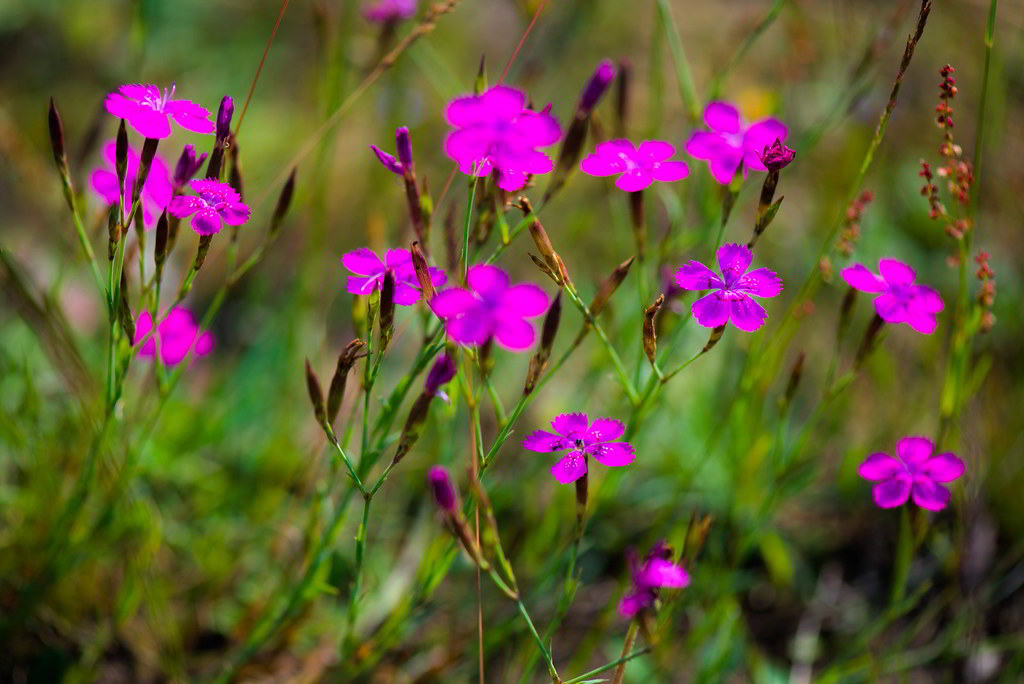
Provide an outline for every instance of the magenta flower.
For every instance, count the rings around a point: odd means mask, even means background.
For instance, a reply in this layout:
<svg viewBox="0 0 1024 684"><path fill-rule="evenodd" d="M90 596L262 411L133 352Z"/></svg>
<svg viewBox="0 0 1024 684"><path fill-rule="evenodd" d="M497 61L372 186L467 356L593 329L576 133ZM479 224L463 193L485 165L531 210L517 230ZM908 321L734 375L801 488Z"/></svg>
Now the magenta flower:
<svg viewBox="0 0 1024 684"><path fill-rule="evenodd" d="M651 140L642 142L637 148L630 140L617 139L599 143L595 152L582 160L580 167L583 172L593 176L608 176L621 174L616 181L616 186L623 191L632 192L643 190L655 181L671 182L681 180L688 176L689 168L685 161L668 161L675 152L675 147L664 141Z"/></svg>
<svg viewBox="0 0 1024 684"><path fill-rule="evenodd" d="M343 266L356 275L348 277L347 290L351 294L368 295L381 288L386 273L390 270L395 274L395 303L408 307L419 301L421 294L410 251L405 249L389 249L386 254L386 264L369 248L359 248L344 255L341 261ZM429 266L431 280L435 287L442 287L447 281L447 275L440 269Z"/></svg>
<svg viewBox="0 0 1024 684"><path fill-rule="evenodd" d="M142 345L138 355L145 357L154 357L158 346L163 363L168 366L175 365L184 360L194 345L194 356L198 358L208 354L214 349L214 336L208 331L200 334L200 328L192 314L183 307L176 307L165 318L154 335ZM137 345L152 330L152 315L148 312L143 312L138 319L133 344Z"/></svg>
<svg viewBox="0 0 1024 684"><path fill-rule="evenodd" d="M231 225L242 225L250 218L250 208L241 201L240 195L227 183L208 179L193 180L190 184L196 195L177 195L170 202L168 211L176 217L183 218L194 215L191 224L193 229L200 235L214 235L222 229L224 223Z"/></svg>
<svg viewBox="0 0 1024 684"><path fill-rule="evenodd" d="M185 184L192 180L199 171L207 157L206 153L197 154L193 145L186 144L177 162L173 178L173 186L175 194L180 193Z"/></svg>
<svg viewBox="0 0 1024 684"><path fill-rule="evenodd" d="M629 442L615 441L625 433L625 426L622 422L608 418L596 418L591 425L586 413L568 413L557 416L551 424L556 433L538 430L528 435L523 442L523 447L529 450L542 453L570 450L552 469L552 474L560 483L567 484L573 482L588 473L588 459L591 455L601 464L611 467L630 465L635 459L634 448Z"/></svg>
<svg viewBox="0 0 1024 684"><path fill-rule="evenodd" d="M539 316L545 313L549 304L548 297L540 287L527 283L510 286L507 274L496 266L481 264L468 269L467 278L470 289L450 288L437 293L429 304L437 315L446 321L448 335L457 342L468 345L481 345L494 338L505 348L515 351L525 350L533 344L536 330L525 319Z"/></svg>
<svg viewBox="0 0 1024 684"><path fill-rule="evenodd" d="M414 17L417 10L417 0L380 0L367 6L363 10L364 18L368 21L379 23L390 23Z"/></svg>
<svg viewBox="0 0 1024 684"><path fill-rule="evenodd" d="M210 119L211 113L203 107L188 100L178 100L172 99L175 89L173 83L169 91L162 92L154 85L127 84L119 87L118 92L109 93L105 102L107 111L112 115L126 120L138 133L147 138L161 139L171 136L171 117L180 127L194 132L206 134L213 133L216 125Z"/></svg>
<svg viewBox="0 0 1024 684"><path fill-rule="evenodd" d="M171 200L173 190L167 163L157 154L153 159L150 170L142 190L143 210L143 225L148 230L154 227L159 216ZM110 140L104 146L104 156L105 168L98 168L91 173L90 182L93 190L103 198L109 206L116 204L121 196L116 171L116 141ZM129 145L125 178L125 187L123 209L126 217L131 210L131 196L140 162L140 157L136 150Z"/></svg>
<svg viewBox="0 0 1024 684"><path fill-rule="evenodd" d="M413 162L411 143L408 128L403 126L396 129L396 146L398 158L384 151L376 145L371 144L370 147L381 163L390 171L399 176L404 176L407 169L411 167Z"/></svg>
<svg viewBox="0 0 1024 684"><path fill-rule="evenodd" d="M776 273L764 267L747 272L753 258L753 253L747 246L736 244L726 244L719 249L717 256L722 276L717 275L702 263L692 260L681 267L676 274L676 282L679 287L688 290L704 290L711 289L715 291L693 302L692 312L700 325L711 328L724 325L730 320L737 328L749 332L755 331L761 327L768 313L750 297L775 297L783 291L783 281Z"/></svg>
<svg viewBox="0 0 1024 684"><path fill-rule="evenodd" d="M658 588L684 588L690 584L690 576L683 567L672 562L671 552L665 544L659 542L651 551L641 564L632 551L627 553L631 574L631 589L622 600L619 607L620 613L623 617L632 618L638 613L653 606L658 597Z"/></svg>
<svg viewBox="0 0 1024 684"><path fill-rule="evenodd" d="M499 186L506 191L517 191L525 186L529 175L550 173L554 168L554 161L536 148L556 143L562 135L557 121L547 109L539 113L526 108L526 95L522 91L506 86L495 86L481 94L458 97L451 101L446 108L446 120L455 129L446 137L445 150L449 157L457 161L462 172L482 177L496 170L500 173Z"/></svg>
<svg viewBox="0 0 1024 684"><path fill-rule="evenodd" d="M954 453L948 452L932 456L935 448L934 442L924 437L912 436L901 439L898 444L898 459L884 452L872 453L859 467L859 474L868 481L878 482L873 489L874 500L880 508L891 508L901 506L912 496L915 503L922 508L933 511L940 511L947 506L951 498L950 490L940 484L954 481L965 473L965 465Z"/></svg>
<svg viewBox="0 0 1024 684"><path fill-rule="evenodd" d="M936 314L943 310L944 304L938 292L930 287L914 284L916 277L915 271L908 265L898 260L884 258L879 261L880 276L861 264L857 263L843 270L842 277L851 287L864 292L880 294L874 301L876 312L887 323L906 323L919 333L930 334L937 328Z"/></svg>
<svg viewBox="0 0 1024 684"><path fill-rule="evenodd" d="M723 102L712 102L705 107L704 122L712 130L694 132L686 143L686 151L697 159L706 160L715 180L724 185L730 184L742 163L745 171L751 169L761 171L767 170L761 158L765 148L771 146L776 139L784 142L788 132L786 126L777 119L769 118L747 125L733 105Z"/></svg>

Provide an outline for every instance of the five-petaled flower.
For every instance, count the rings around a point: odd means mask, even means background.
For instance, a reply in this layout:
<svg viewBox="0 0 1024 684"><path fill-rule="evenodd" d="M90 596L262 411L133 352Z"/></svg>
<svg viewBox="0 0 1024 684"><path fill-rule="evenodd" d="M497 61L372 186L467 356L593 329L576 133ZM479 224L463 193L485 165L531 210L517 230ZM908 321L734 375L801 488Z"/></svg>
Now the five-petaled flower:
<svg viewBox="0 0 1024 684"><path fill-rule="evenodd" d="M380 0L363 8L363 14L366 20L379 23L392 23L413 17L417 11L417 0Z"/></svg>
<svg viewBox="0 0 1024 684"><path fill-rule="evenodd" d="M499 186L506 191L517 191L525 186L529 175L550 173L554 168L554 161L536 148L551 145L561 138L561 130L557 121L547 110L539 112L526 108L526 95L521 90L505 86L494 86L481 94L457 97L448 104L445 114L447 122L455 129L448 134L445 143L445 150L449 157L457 161L463 173L486 177L496 169L500 174Z"/></svg>
<svg viewBox="0 0 1024 684"><path fill-rule="evenodd" d="M363 247L347 253L342 258L341 262L347 269L356 275L348 277L347 290L350 294L368 295L381 288L386 274L390 269L395 277L395 303L405 306L413 305L420 299L421 293L410 251L406 249L388 249L383 262L371 249ZM431 280L435 287L441 287L447 282L447 276L441 269L429 267Z"/></svg>
<svg viewBox="0 0 1024 684"><path fill-rule="evenodd" d="M704 290L711 289L715 291L693 302L692 312L700 325L710 328L721 326L730 321L739 329L750 332L755 331L761 327L768 314L751 296L773 298L782 292L783 286L781 278L767 267L747 271L753 259L753 253L747 246L736 244L726 244L719 249L717 255L722 277L698 261L692 260L681 267L676 274L676 282L679 287L688 290Z"/></svg>
<svg viewBox="0 0 1024 684"><path fill-rule="evenodd" d="M482 345L494 338L505 348L516 351L525 350L533 344L536 335L533 325L526 320L544 314L550 302L543 289L533 284L525 283L510 286L508 275L496 266L481 264L469 268L467 275L469 289L449 288L437 293L429 303L435 314L446 321L448 335L457 342L468 345Z"/></svg>
<svg viewBox="0 0 1024 684"><path fill-rule="evenodd" d="M127 84L120 87L117 92L109 93L105 101L106 110L113 116L124 119L140 134L146 138L161 139L171 136L171 117L182 128L199 133L207 134L215 132L215 124L210 118L211 114L209 110L188 100L173 98L175 86L162 92L156 85Z"/></svg>
<svg viewBox="0 0 1024 684"><path fill-rule="evenodd" d="M163 363L169 366L181 363L194 347L193 356L197 358L207 355L214 349L214 338L210 331L200 333L200 328L192 313L183 307L175 307L158 326L157 331L141 347L139 355L143 357L154 357L158 348ZM150 312L142 312L137 322L134 345L145 339L152 329L152 317Z"/></svg>
<svg viewBox="0 0 1024 684"><path fill-rule="evenodd" d="M588 473L588 460L591 456L600 463L609 467L630 465L635 459L634 449L630 443L617 440L625 433L625 425L620 421L608 418L596 418L591 424L586 413L569 413L558 415L551 423L554 433L538 430L528 435L523 442L524 448L537 452L546 453L569 450L567 454L551 468L552 475L563 484L571 483Z"/></svg>
<svg viewBox="0 0 1024 684"><path fill-rule="evenodd" d="M937 314L944 309L943 300L937 291L927 286L914 284L916 277L915 271L908 265L898 260L884 258L879 261L880 276L861 264L855 264L842 270L842 277L853 288L864 292L880 294L874 301L876 312L887 323L906 323L919 333L930 334L937 328Z"/></svg>
<svg viewBox="0 0 1024 684"><path fill-rule="evenodd" d="M197 195L177 195L171 201L167 210L176 217L183 218L194 215L190 225L200 235L214 235L222 229L224 223L231 225L243 225L250 217L250 208L241 201L239 194L228 183L207 179L192 180L190 185Z"/></svg>
<svg viewBox="0 0 1024 684"><path fill-rule="evenodd" d="M707 161L711 172L716 181L724 185L731 183L741 163L745 170L767 170L761 158L765 148L777 140L784 141L787 136L787 127L780 121L773 118L766 118L749 125L745 123L735 106L724 102L712 102L705 107L704 122L712 130L694 132L686 143L686 151L695 158Z"/></svg>
<svg viewBox="0 0 1024 684"><path fill-rule="evenodd" d="M630 619L640 612L653 606L658 596L658 588L684 588L690 584L690 577L685 568L671 561L672 553L668 546L659 541L641 563L631 550L627 554L631 575L631 588L621 601L619 607L620 615Z"/></svg>
<svg viewBox="0 0 1024 684"><path fill-rule="evenodd" d="M669 161L676 148L667 142L655 140L644 141L637 146L629 140L617 139L599 143L595 152L582 160L580 167L583 172L595 176L607 176L621 174L616 181L616 186L623 191L632 192L643 190L655 181L671 182L681 180L689 175L689 168L685 161Z"/></svg>
<svg viewBox="0 0 1024 684"><path fill-rule="evenodd" d="M965 473L965 464L953 453L948 451L934 456L935 444L925 437L913 436L902 438L898 444L898 458L883 452L873 453L859 466L859 474L867 480L878 483L873 488L874 500L880 508L891 508L901 506L912 496L914 503L927 510L940 511L947 506L951 498L951 492L940 483L953 482Z"/></svg>
<svg viewBox="0 0 1024 684"><path fill-rule="evenodd" d="M173 191L168 166L160 156L155 155L142 190L143 221L144 227L148 230L154 227L160 214L171 200ZM104 160L108 168L99 168L93 171L90 178L91 185L94 191L103 197L108 205L115 205L123 194L118 187L118 181L116 171L116 141L107 141L104 147ZM123 210L126 216L131 212L131 195L140 162L140 157L136 150L129 145L126 167Z"/></svg>

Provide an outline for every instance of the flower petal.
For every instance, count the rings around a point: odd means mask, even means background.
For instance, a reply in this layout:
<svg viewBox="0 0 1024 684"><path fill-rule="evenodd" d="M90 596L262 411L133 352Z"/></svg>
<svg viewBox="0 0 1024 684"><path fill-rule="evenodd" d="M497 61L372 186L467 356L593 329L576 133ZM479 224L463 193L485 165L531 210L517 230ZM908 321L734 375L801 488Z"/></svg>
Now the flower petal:
<svg viewBox="0 0 1024 684"><path fill-rule="evenodd" d="M449 336L457 342L468 345L479 345L485 343L494 333L494 321L485 309L474 308L464 315L449 319L447 329Z"/></svg>
<svg viewBox="0 0 1024 684"><path fill-rule="evenodd" d="M934 289L927 286L920 285L914 287L914 292L911 304L912 308L931 313L937 313L943 311L944 307L944 303L940 294Z"/></svg>
<svg viewBox="0 0 1024 684"><path fill-rule="evenodd" d="M622 616L628 619L632 618L638 613L653 604L654 598L651 592L645 589L632 591L624 596L619 605L619 611Z"/></svg>
<svg viewBox="0 0 1024 684"><path fill-rule="evenodd" d="M638 155L652 162L660 162L666 160L672 156L675 152L674 146L667 142L658 140L648 140L642 142L637 149Z"/></svg>
<svg viewBox="0 0 1024 684"><path fill-rule="evenodd" d="M522 445L524 448L532 451L545 453L563 450L571 447L572 443L567 440L562 436L542 430L537 430L530 434L523 440Z"/></svg>
<svg viewBox="0 0 1024 684"><path fill-rule="evenodd" d="M892 479L876 484L873 488L873 496L876 503L879 507L887 509L897 507L903 504L908 500L911 489L912 480L909 474L903 474Z"/></svg>
<svg viewBox="0 0 1024 684"><path fill-rule="evenodd" d="M697 131L692 134L684 146L687 153L697 159L705 160L709 161L718 157L732 149L727 140L721 134L705 131Z"/></svg>
<svg viewBox="0 0 1024 684"><path fill-rule="evenodd" d="M638 575L635 579L636 583L652 587L661 587L682 588L690 585L690 576L683 567L663 558L652 558L645 562Z"/></svg>
<svg viewBox="0 0 1024 684"><path fill-rule="evenodd" d="M951 498L951 494L949 490L943 486L925 478L915 478L912 489L913 501L922 508L933 511L940 511L947 507Z"/></svg>
<svg viewBox="0 0 1024 684"><path fill-rule="evenodd" d="M934 444L930 439L920 436L909 436L900 440L898 444L898 453L900 458L905 462L909 464L920 465L929 459L934 451Z"/></svg>
<svg viewBox="0 0 1024 684"><path fill-rule="evenodd" d="M949 452L944 452L928 460L919 466L919 472L937 482L951 482L957 479L963 475L965 471L965 463L953 453Z"/></svg>
<svg viewBox="0 0 1024 684"><path fill-rule="evenodd" d="M727 185L731 184L740 165L742 160L742 152L736 149L728 148L724 148L721 154L709 160L710 170L713 177L717 182L723 185Z"/></svg>
<svg viewBox="0 0 1024 684"><path fill-rule="evenodd" d="M586 413L578 412L573 413L567 413L556 416L551 423L553 429L558 433L573 440L578 439L583 439L588 429L589 419Z"/></svg>
<svg viewBox="0 0 1024 684"><path fill-rule="evenodd" d="M753 332L759 329L767 318L767 314L764 308L747 295L741 298L730 301L730 320L738 329L748 332Z"/></svg>
<svg viewBox="0 0 1024 684"><path fill-rule="evenodd" d="M609 467L624 466L629 465L635 461L635 452L633 446L627 442L606 442L608 443L597 444L587 448L587 452L592 456L600 463Z"/></svg>
<svg viewBox="0 0 1024 684"><path fill-rule="evenodd" d="M595 152L584 158L580 163L580 170L589 175L600 177L613 175L621 173L626 170L626 165L623 160L603 155L599 153Z"/></svg>
<svg viewBox="0 0 1024 684"><path fill-rule="evenodd" d="M870 270L862 264L857 263L844 269L841 273L844 280L853 288L860 291L873 293L883 292L889 289L884 279Z"/></svg>
<svg viewBox="0 0 1024 684"><path fill-rule="evenodd" d="M744 132L743 141L743 147L753 153L756 159L760 162L760 156L766 146L770 146L777 139L785 140L788 133L787 127L780 121L774 118L766 118L753 124ZM761 169L765 168L761 164Z"/></svg>
<svg viewBox="0 0 1024 684"><path fill-rule="evenodd" d="M934 313L917 310L908 307L906 314L906 322L917 332L928 335L933 333L936 329L938 325L938 321Z"/></svg>
<svg viewBox="0 0 1024 684"><path fill-rule="evenodd" d="M218 233L221 229L223 224L220 215L215 211L211 209L199 209L193 218L191 224L194 230L200 235L210 235Z"/></svg>
<svg viewBox="0 0 1024 684"><path fill-rule="evenodd" d="M380 283L380 276L367 277L349 276L347 279L347 290L350 294L361 295L368 295L372 293L374 289L378 287Z"/></svg>
<svg viewBox="0 0 1024 684"><path fill-rule="evenodd" d="M523 283L511 287L504 291L501 297L500 307L503 313L513 314L520 317L532 317L542 315L547 310L549 303L548 296L539 286L529 283Z"/></svg>
<svg viewBox="0 0 1024 684"><path fill-rule="evenodd" d="M554 477L561 483L566 484L573 482L587 473L587 465L583 456L579 453L575 451L568 454L552 467L551 472Z"/></svg>
<svg viewBox="0 0 1024 684"><path fill-rule="evenodd" d="M495 334L499 343L504 347L510 350L517 351L528 349L534 342L536 335L533 325L521 318L507 316L496 319Z"/></svg>
<svg viewBox="0 0 1024 684"><path fill-rule="evenodd" d="M420 290L409 284L402 282L395 282L394 301L397 305L408 306L415 304L420 300L421 294Z"/></svg>
<svg viewBox="0 0 1024 684"><path fill-rule="evenodd" d="M914 282L916 275L913 269L908 265L898 260L889 258L884 258L879 261L879 266L881 275L889 285L910 285Z"/></svg>
<svg viewBox="0 0 1024 684"><path fill-rule="evenodd" d="M679 268L674 276L678 286L686 290L703 290L724 287L721 278L710 269L699 261L692 260Z"/></svg>
<svg viewBox="0 0 1024 684"><path fill-rule="evenodd" d="M702 326L708 328L714 328L725 324L729 319L729 308L727 304L720 296L719 292L714 292L695 301L692 306L692 312L698 323Z"/></svg>
<svg viewBox="0 0 1024 684"><path fill-rule="evenodd" d="M649 175L655 180L665 182L673 182L685 179L689 174L689 167L687 163L683 161L664 161L656 163L650 170Z"/></svg>
<svg viewBox="0 0 1024 684"><path fill-rule="evenodd" d="M710 128L721 133L736 133L740 132L741 120L738 110L732 105L728 103L719 101L709 103L706 107L704 113L704 122Z"/></svg>
<svg viewBox="0 0 1024 684"><path fill-rule="evenodd" d="M887 293L881 295L874 300L874 304L876 312L885 322L895 324L907 321L907 301L892 294Z"/></svg>
<svg viewBox="0 0 1024 684"><path fill-rule="evenodd" d="M188 100L172 100L166 103L164 110L167 114L173 116L178 125L186 129L197 133L206 134L215 132L215 125L211 118L210 110Z"/></svg>
<svg viewBox="0 0 1024 684"><path fill-rule="evenodd" d="M591 444L611 441L617 439L623 435L626 428L625 424L621 421L609 418L596 418L593 422L588 431L586 441Z"/></svg>
<svg viewBox="0 0 1024 684"><path fill-rule="evenodd" d="M867 480L876 482L890 479L906 471L905 465L899 460L884 452L877 452L871 454L860 466L858 470L859 475Z"/></svg>
<svg viewBox="0 0 1024 684"><path fill-rule="evenodd" d="M246 205L240 203L230 204L219 213L224 221L230 225L242 225L247 222L250 216L250 208Z"/></svg>
<svg viewBox="0 0 1024 684"><path fill-rule="evenodd" d="M783 283L780 277L774 272L767 268L760 268L748 272L740 278L735 287L755 296L768 298L778 296L783 291Z"/></svg>
<svg viewBox="0 0 1024 684"><path fill-rule="evenodd" d="M638 168L633 168L622 174L615 182L616 187L626 192L636 192L645 189L653 183L653 179L649 174Z"/></svg>
<svg viewBox="0 0 1024 684"><path fill-rule="evenodd" d="M453 287L437 292L429 303L435 314L442 318L448 318L466 313L478 304L478 300L467 290Z"/></svg>
<svg viewBox="0 0 1024 684"><path fill-rule="evenodd" d="M753 256L753 252L745 245L734 243L728 243L719 248L717 255L719 266L727 283L730 281L730 274L735 274L736 277L746 272L752 262Z"/></svg>
<svg viewBox="0 0 1024 684"><path fill-rule="evenodd" d="M373 251L368 248L363 247L344 254L341 261L345 268L358 275L371 276L382 274L385 269L384 265L380 259Z"/></svg>

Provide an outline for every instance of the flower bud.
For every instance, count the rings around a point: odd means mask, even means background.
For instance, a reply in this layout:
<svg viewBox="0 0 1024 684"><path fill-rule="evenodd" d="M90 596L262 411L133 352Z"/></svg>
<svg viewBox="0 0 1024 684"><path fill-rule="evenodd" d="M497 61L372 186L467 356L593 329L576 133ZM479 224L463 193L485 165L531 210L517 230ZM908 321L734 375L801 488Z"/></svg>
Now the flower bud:
<svg viewBox="0 0 1024 684"><path fill-rule="evenodd" d="M725 330L726 325L722 325L713 329L706 344L700 353L705 353L707 352L716 345L723 335Z"/></svg>
<svg viewBox="0 0 1024 684"><path fill-rule="evenodd" d="M119 243L121 234L120 231L119 203L111 206L108 213L108 261L113 261L115 255L117 244Z"/></svg>
<svg viewBox="0 0 1024 684"><path fill-rule="evenodd" d="M870 322L855 356L854 368L859 369L867 358L877 345L878 336L886 322L876 313Z"/></svg>
<svg viewBox="0 0 1024 684"><path fill-rule="evenodd" d="M269 233L270 237L275 237L290 207L295 188L296 170L294 167L281 191L271 221Z"/></svg>
<svg viewBox="0 0 1024 684"><path fill-rule="evenodd" d="M52 97L49 104L48 119L49 134L53 156L63 179L67 174L67 164L65 148L65 140L63 127L60 115Z"/></svg>
<svg viewBox="0 0 1024 684"><path fill-rule="evenodd" d="M141 152L139 165L132 193L132 209L135 210L135 205L138 201L147 178L159 143L159 139L153 138L146 138ZM129 219L133 218L129 215Z"/></svg>
<svg viewBox="0 0 1024 684"><path fill-rule="evenodd" d="M761 156L761 161L770 172L775 172L780 170L790 164L795 159L795 151L784 144L780 138L777 138L771 146L765 146Z"/></svg>
<svg viewBox="0 0 1024 684"><path fill-rule="evenodd" d="M396 147L399 161L403 167L403 171L408 173L413 169L413 162L411 142L408 128L403 126L396 129Z"/></svg>
<svg viewBox="0 0 1024 684"><path fill-rule="evenodd" d="M448 470L441 466L432 466L428 472L428 479L435 501L441 510L452 517L457 514L459 504L458 495Z"/></svg>
<svg viewBox="0 0 1024 684"><path fill-rule="evenodd" d="M543 259L552 278L557 285L561 286L565 283L570 282L563 263L556 252L546 231L540 221L535 218L529 225L529 231L540 254ZM521 209L522 207L525 214L530 215L530 206L528 200L524 197L519 200Z"/></svg>
<svg viewBox="0 0 1024 684"><path fill-rule="evenodd" d="M233 135L229 135L230 143L228 150L231 163L231 168L228 183L239 195L244 200L244 192L242 175L239 160L239 149ZM238 226L234 226L236 234Z"/></svg>
<svg viewBox="0 0 1024 684"><path fill-rule="evenodd" d="M115 148L115 168L119 183L120 192L123 197L126 191L124 186L127 168L128 150L128 141L125 120L121 119L116 137Z"/></svg>
<svg viewBox="0 0 1024 684"><path fill-rule="evenodd" d="M628 119L628 115L630 86L632 78L632 65L630 61L624 59L619 61L616 92L615 113L616 111L615 128L615 136L619 138L625 138Z"/></svg>
<svg viewBox="0 0 1024 684"><path fill-rule="evenodd" d="M192 144L187 144L184 148L177 162L174 173L173 180L173 189L175 194L179 194L184 186L196 176L207 156L206 152L198 155L195 148Z"/></svg>
<svg viewBox="0 0 1024 684"><path fill-rule="evenodd" d="M788 406L791 402L801 381L806 354L801 351L791 369L788 382L783 399L783 405Z"/></svg>
<svg viewBox="0 0 1024 684"><path fill-rule="evenodd" d="M645 353L652 366L655 364L657 347L656 342L655 317L665 301L665 294L660 294L653 304L645 309L643 328L643 345Z"/></svg>
<svg viewBox="0 0 1024 684"><path fill-rule="evenodd" d="M602 284L590 305L589 309L592 315L596 317L604 308L610 298L625 279L633 262L636 257L631 257L620 264L606 280Z"/></svg>
<svg viewBox="0 0 1024 684"><path fill-rule="evenodd" d="M849 325L854 305L856 301L858 291L851 286L848 289L840 305L840 312L837 327L837 339L841 339Z"/></svg>
<svg viewBox="0 0 1024 684"><path fill-rule="evenodd" d="M383 166L396 175L403 175L403 168L401 163L392 155L384 151L376 145L372 144L371 143L370 148Z"/></svg>
<svg viewBox="0 0 1024 684"><path fill-rule="evenodd" d="M196 256L193 263L192 270L198 272L204 263L212 243L213 235L200 235Z"/></svg>
<svg viewBox="0 0 1024 684"><path fill-rule="evenodd" d="M424 389L424 393L433 396L437 395L441 387L451 381L455 376L457 371L455 362L451 355L447 352L443 352L436 360L428 373L425 383Z"/></svg>
<svg viewBox="0 0 1024 684"><path fill-rule="evenodd" d="M234 107L233 98L229 96L225 95L222 99L219 106L216 119L216 140L221 146L226 141L230 132L231 121L233 116Z"/></svg>
<svg viewBox="0 0 1024 684"><path fill-rule="evenodd" d="M314 414L317 421L320 425L326 429L327 423L327 416L322 389L308 359L305 361L305 370L308 394L314 410Z"/></svg>
<svg viewBox="0 0 1024 684"><path fill-rule="evenodd" d="M128 340L133 341L135 338L135 326L129 303L128 293L127 270L123 269L121 274L118 313L118 319L122 330Z"/></svg>
<svg viewBox="0 0 1024 684"><path fill-rule="evenodd" d="M596 105L616 76L616 68L610 60L605 59L601 61L582 92L577 111L589 114Z"/></svg>
<svg viewBox="0 0 1024 684"><path fill-rule="evenodd" d="M425 301L429 303L433 298L435 294L435 290L429 270L429 266L418 242L413 242L410 247L410 251L415 272Z"/></svg>
<svg viewBox="0 0 1024 684"><path fill-rule="evenodd" d="M395 288L396 284L394 272L389 269L386 273L381 286L379 319L378 323L380 339L380 354L384 353L388 347L393 335L395 310Z"/></svg>
<svg viewBox="0 0 1024 684"><path fill-rule="evenodd" d="M528 395L533 392L549 360L559 325L562 310L561 297L560 291L551 303L543 323L540 347L531 359L526 382L524 388L524 395Z"/></svg>
<svg viewBox="0 0 1024 684"><path fill-rule="evenodd" d="M358 352L365 344L359 339L355 339L348 343L339 355L335 372L329 387L326 410L327 419L333 425L341 406L345 391L348 373L361 356Z"/></svg>
<svg viewBox="0 0 1024 684"><path fill-rule="evenodd" d="M169 220L167 211L165 208L157 222L156 230L154 252L154 260L158 277L162 274L162 270L167 256L169 229Z"/></svg>

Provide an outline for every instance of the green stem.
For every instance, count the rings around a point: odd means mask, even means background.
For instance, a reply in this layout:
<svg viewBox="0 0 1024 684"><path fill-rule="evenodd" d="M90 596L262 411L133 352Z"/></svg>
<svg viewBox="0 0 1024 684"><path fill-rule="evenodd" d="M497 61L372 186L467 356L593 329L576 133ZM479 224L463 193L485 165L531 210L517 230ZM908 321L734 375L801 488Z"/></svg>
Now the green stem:
<svg viewBox="0 0 1024 684"><path fill-rule="evenodd" d="M350 647L354 644L355 638L353 632L358 614L359 595L361 591L369 515L370 505L372 501L372 496L364 496L364 501L362 517L356 538L355 564L353 588L348 608L346 635L346 644Z"/></svg>
<svg viewBox="0 0 1024 684"><path fill-rule="evenodd" d="M632 404L636 405L639 401L639 397L618 354L603 329L584 302L580 299L572 288L567 286L564 290L570 299L583 315L585 319L592 327L605 347L614 365L621 384Z"/></svg>
<svg viewBox="0 0 1024 684"><path fill-rule="evenodd" d="M592 678L640 656L651 652L651 647L646 647L633 652L607 664L565 681L563 684L577 684Z"/></svg>

